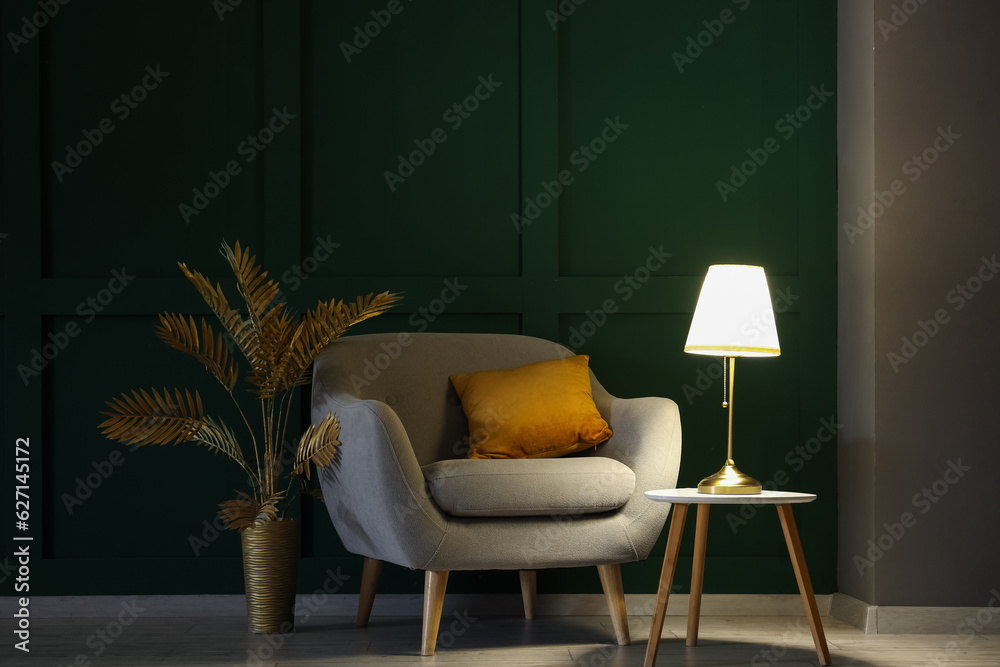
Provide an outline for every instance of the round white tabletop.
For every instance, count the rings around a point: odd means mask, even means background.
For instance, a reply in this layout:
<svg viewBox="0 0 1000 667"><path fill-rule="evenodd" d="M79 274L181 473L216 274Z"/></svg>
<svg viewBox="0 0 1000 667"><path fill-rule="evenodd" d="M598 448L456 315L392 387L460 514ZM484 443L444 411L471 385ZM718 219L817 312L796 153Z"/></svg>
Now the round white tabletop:
<svg viewBox="0 0 1000 667"><path fill-rule="evenodd" d="M665 489L646 491L644 495L653 501L687 504L753 504L774 505L811 502L817 498L815 494L792 492L763 490L760 494L734 495L699 493L697 488L682 488L678 489Z"/></svg>

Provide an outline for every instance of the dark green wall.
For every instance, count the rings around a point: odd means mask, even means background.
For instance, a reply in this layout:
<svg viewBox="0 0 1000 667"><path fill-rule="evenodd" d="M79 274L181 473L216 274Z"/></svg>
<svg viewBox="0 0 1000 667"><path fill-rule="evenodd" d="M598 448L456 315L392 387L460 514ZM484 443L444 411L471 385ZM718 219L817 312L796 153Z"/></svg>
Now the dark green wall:
<svg viewBox="0 0 1000 667"><path fill-rule="evenodd" d="M811 92L836 90L836 3L753 0L702 2L568 2L510 2L410 2L346 61L345 48L387 3L244 2L219 16L220 2L62 4L36 35L2 45L3 265L0 336L4 348L2 497L10 498L14 438L30 437L33 594L229 593L242 591L238 538L225 533L195 553L189 541L242 481L233 466L193 446L129 451L103 439L95 428L105 399L131 387L198 386L212 405L223 405L197 364L160 344L152 332L158 311L205 312L175 261L226 279L218 243L239 239L253 248L300 309L322 299L390 289L407 293L399 309L358 329L517 332L554 339L589 355L597 376L616 396L669 396L680 404L685 434L680 484L690 486L721 465L725 449L721 385L704 377L715 362L681 351L701 280L709 263L761 263L769 271L783 355L740 364L735 452L741 468L783 489L817 491L820 500L796 511L816 590L828 594L836 587L836 461L833 443L810 442L835 415L836 161L835 105ZM774 511L762 512L741 525L716 510L711 527L706 592L795 592L794 580ZM353 575L344 592L356 591L361 560L344 552L322 507L306 501L301 590L314 590L329 567ZM623 568L628 592L654 592L666 534L648 561ZM591 570L572 570L540 576L541 592L600 590ZM450 590L489 591L513 587L510 573L470 573L455 577ZM69 173L52 167L105 120L114 126ZM38 4L25 0L3 3L3 34L20 34ZM434 150L390 189L385 172L435 136ZM421 575L391 567L384 576L384 592L420 591ZM22 373L51 335L67 343L36 377ZM114 471L79 504L65 502L96 467ZM450 280L466 287L444 313L424 316ZM722 196L718 184L753 154L763 165L748 163L746 183ZM305 258L327 257L317 239L339 244L305 281L293 273ZM229 163L233 175L210 201L194 198ZM279 130L261 152L242 142L267 125ZM114 100L145 81L150 89L133 110ZM132 276L118 295L106 290L115 270ZM464 118L448 110L477 92ZM0 542L10 545L11 521L2 521ZM677 582L686 585L689 561L682 563ZM519 231L512 215L533 216ZM798 109L797 128L781 120ZM208 203L195 215L179 207Z"/></svg>

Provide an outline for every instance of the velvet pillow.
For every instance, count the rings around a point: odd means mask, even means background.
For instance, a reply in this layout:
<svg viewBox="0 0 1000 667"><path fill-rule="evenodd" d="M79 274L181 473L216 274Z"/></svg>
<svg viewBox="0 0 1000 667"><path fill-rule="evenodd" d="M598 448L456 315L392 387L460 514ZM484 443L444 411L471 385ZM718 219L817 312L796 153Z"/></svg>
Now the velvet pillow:
<svg viewBox="0 0 1000 667"><path fill-rule="evenodd" d="M540 458L561 456L591 447L610 438L613 433L598 411L592 398L587 355L578 355L564 359L540 362L509 370L485 371L451 376L451 381L457 392L469 422L470 438L469 458Z"/></svg>

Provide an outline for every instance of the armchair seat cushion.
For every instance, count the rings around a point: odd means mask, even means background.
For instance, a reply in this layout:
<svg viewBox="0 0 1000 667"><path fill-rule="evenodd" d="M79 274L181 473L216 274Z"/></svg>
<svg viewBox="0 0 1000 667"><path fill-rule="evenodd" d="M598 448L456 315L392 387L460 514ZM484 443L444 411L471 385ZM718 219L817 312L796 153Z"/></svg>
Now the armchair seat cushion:
<svg viewBox="0 0 1000 667"><path fill-rule="evenodd" d="M631 497L635 487L635 474L628 466L614 459L592 456L552 459L449 459L421 467L433 500L445 512L453 516L474 517L545 516L601 513L621 508Z"/></svg>

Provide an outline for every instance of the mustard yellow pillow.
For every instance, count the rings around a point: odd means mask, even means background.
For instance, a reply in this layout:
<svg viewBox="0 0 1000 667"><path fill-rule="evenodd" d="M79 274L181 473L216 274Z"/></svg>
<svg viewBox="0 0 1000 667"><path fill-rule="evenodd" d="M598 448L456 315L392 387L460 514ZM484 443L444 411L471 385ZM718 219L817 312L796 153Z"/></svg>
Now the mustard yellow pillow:
<svg viewBox="0 0 1000 667"><path fill-rule="evenodd" d="M470 437L469 458L536 458L555 457L586 449L610 438L613 433L598 411L592 398L587 355L578 355L564 359L540 362L509 370L485 371L451 376L451 381L459 396L469 423Z"/></svg>

